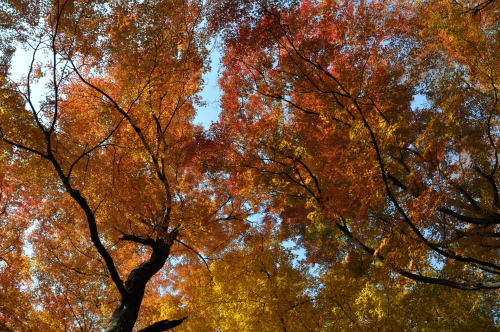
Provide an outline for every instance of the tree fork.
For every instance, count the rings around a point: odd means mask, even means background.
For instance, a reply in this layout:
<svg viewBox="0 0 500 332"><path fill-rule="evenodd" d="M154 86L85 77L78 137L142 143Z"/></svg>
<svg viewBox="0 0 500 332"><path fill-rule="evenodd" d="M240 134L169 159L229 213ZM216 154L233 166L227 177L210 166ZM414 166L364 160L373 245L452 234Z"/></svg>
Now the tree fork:
<svg viewBox="0 0 500 332"><path fill-rule="evenodd" d="M110 321L108 325L107 332L128 332L132 330L136 322L144 294L147 282L163 267L170 254L170 249L174 242L178 234L178 229L173 229L165 239L160 238L156 240L151 244L152 252L149 259L141 264L131 271L125 283L126 295L121 298L120 302L113 313ZM183 319L171 328L181 324ZM166 331L165 330L147 330L150 331Z"/></svg>

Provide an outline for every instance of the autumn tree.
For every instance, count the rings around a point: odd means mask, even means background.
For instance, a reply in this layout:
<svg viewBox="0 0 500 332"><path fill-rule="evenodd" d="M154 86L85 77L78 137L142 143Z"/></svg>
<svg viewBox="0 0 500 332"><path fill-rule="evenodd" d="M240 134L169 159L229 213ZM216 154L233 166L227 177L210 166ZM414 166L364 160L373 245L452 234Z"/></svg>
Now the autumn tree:
<svg viewBox="0 0 500 332"><path fill-rule="evenodd" d="M138 320L144 331L163 331L179 325L186 317L138 317L144 296L157 297L165 293L162 286L168 279L174 266L166 260L172 255L195 262L200 260L199 251L221 250L231 238L235 227L245 227L239 220L246 216L237 199L224 190L223 179L202 174L197 167L194 138L200 129L192 124L202 74L206 68L206 44L209 37L199 29L205 9L202 1L2 1L2 16L11 19L2 27L5 43L28 53L28 68L20 82L10 80L6 69L3 73L0 119L2 146L2 204L6 203L10 193L13 202L2 210L2 233L7 237L1 252L15 246L9 257L3 256L2 279L11 280L7 287L13 292L25 287L30 293L25 315L42 316L50 330L74 330L89 331L106 326L107 331L131 331ZM7 330L28 330L42 325L2 306L0 321ZM15 286L23 281L18 275L28 279L23 286ZM12 51L5 53L7 64Z"/></svg>
<svg viewBox="0 0 500 332"><path fill-rule="evenodd" d="M482 4L464 1L459 4L447 1L428 2L344 1L303 1L296 6L285 8L260 1L259 16L248 24L229 26L225 46L221 124L213 127L214 138L226 137L227 150L231 157L219 162L230 168L238 168L232 175L241 188L249 188L272 195L266 202L268 216L280 219L284 237L298 237L312 261L328 264L348 258L353 251L357 257L370 256L361 273L369 273L378 265L383 265L392 280L394 274L417 281L467 290L498 289L497 225L500 221L498 211L498 138L497 134L498 96L498 36L495 32L499 4L493 1Z"/></svg>
<svg viewBox="0 0 500 332"><path fill-rule="evenodd" d="M0 36L0 329L16 331L133 331L165 331L202 331L459 330L490 331L496 324L494 289L498 289L498 62L498 1L443 1L153 0L20 0L0 0ZM221 117L207 132L192 124L208 64L208 44L222 39L223 59ZM24 55L27 67L22 79L16 79L13 59Z"/></svg>

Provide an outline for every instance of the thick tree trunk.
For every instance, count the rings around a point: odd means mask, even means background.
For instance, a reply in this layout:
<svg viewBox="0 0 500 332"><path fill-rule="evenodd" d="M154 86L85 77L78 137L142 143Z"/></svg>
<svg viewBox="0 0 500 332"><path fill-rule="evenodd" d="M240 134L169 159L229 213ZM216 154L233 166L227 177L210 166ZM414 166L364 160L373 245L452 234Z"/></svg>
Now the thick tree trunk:
<svg viewBox="0 0 500 332"><path fill-rule="evenodd" d="M168 240L159 239L150 244L153 250L149 259L141 264L132 271L125 282L125 286L127 294L124 298L124 295L113 313L106 332L131 332L136 322L147 282L163 267L169 255L170 247L176 234L171 234Z"/></svg>
<svg viewBox="0 0 500 332"><path fill-rule="evenodd" d="M106 331L111 332L130 332L132 331L138 316L139 311L143 296L143 294L141 295L137 294L136 296L130 296L128 300L121 300L120 303L113 313L107 329Z"/></svg>

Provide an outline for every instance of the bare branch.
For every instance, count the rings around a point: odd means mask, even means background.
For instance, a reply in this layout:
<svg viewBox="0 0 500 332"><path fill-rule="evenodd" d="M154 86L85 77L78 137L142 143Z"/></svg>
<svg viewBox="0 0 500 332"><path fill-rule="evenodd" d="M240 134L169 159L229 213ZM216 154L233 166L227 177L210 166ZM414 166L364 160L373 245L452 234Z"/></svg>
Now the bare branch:
<svg viewBox="0 0 500 332"><path fill-rule="evenodd" d="M210 270L208 263L204 257L197 251L190 246L185 243L182 241L178 239L175 239L175 241L182 245L194 253L202 260L206 267L209 272Z"/></svg>

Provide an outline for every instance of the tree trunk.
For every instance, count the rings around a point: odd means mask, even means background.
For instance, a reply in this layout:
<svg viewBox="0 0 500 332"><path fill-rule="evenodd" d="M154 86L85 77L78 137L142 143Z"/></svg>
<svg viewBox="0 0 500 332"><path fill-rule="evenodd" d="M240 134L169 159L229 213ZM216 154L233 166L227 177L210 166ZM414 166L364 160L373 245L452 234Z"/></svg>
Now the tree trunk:
<svg viewBox="0 0 500 332"><path fill-rule="evenodd" d="M127 296L121 298L120 302L113 313L106 332L131 332L137 320L146 285L153 275L157 273L164 265L169 255L170 249L176 234L170 234L171 236L167 241L160 239L156 240L151 246L153 250L149 259L141 264L132 271L125 282L125 287L127 292Z"/></svg>

